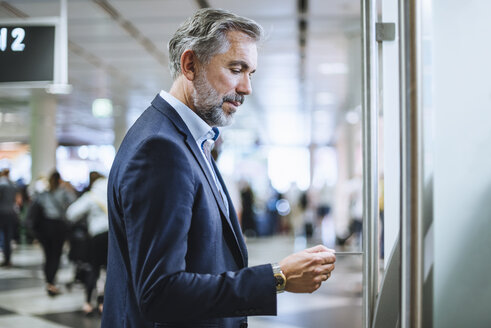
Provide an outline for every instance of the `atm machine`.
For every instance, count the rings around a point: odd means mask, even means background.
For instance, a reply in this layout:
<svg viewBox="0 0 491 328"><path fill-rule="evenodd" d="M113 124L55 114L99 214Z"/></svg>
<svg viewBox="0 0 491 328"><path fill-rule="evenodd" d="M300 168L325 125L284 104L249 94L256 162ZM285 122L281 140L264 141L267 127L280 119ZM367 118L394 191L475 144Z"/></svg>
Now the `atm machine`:
<svg viewBox="0 0 491 328"><path fill-rule="evenodd" d="M489 14L491 10L491 1L477 0L465 4L457 0L420 0L378 1L362 0L363 76L362 118L363 122L364 182L364 259L363 324L364 328L423 327L447 328L460 327L491 327L491 287L489 276L491 269L491 155L491 55ZM384 141L385 241L386 249L391 249L380 285L378 273L378 211L376 198L378 187L378 118L382 110L384 119Z"/></svg>

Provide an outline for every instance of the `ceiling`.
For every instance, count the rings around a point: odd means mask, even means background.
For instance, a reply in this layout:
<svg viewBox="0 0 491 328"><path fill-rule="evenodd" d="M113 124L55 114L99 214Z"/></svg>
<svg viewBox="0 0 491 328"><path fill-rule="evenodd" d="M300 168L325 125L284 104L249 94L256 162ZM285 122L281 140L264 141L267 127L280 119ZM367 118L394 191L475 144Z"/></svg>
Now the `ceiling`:
<svg viewBox="0 0 491 328"><path fill-rule="evenodd" d="M73 88L71 94L58 96L57 136L61 144L113 144L115 118L95 118L92 114L92 102L97 98L111 98L115 117L125 117L128 126L137 118L161 89L168 90L171 85L166 44L181 22L196 10L205 6L227 9L255 20L265 28L268 37L259 50L258 70L253 79L253 91L239 111L234 125L225 131L224 137L259 141L264 144L305 146L311 142L326 144L333 142L334 129L346 111L358 108L360 84L360 15L359 0L103 0L67 0L68 24L68 79ZM31 90L4 88L0 84L0 141L29 141L30 103ZM6 18L58 16L60 0L0 0L0 20Z"/></svg>

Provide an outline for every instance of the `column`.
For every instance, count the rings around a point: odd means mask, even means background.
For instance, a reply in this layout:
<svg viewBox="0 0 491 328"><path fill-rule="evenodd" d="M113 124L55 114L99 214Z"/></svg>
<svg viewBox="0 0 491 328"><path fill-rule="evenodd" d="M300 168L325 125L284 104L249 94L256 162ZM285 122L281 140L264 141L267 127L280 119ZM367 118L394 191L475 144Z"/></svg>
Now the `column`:
<svg viewBox="0 0 491 328"><path fill-rule="evenodd" d="M114 139L113 144L116 152L118 150L121 143L128 129L127 116L127 104L117 104L114 109L113 122Z"/></svg>
<svg viewBox="0 0 491 328"><path fill-rule="evenodd" d="M48 176L56 167L56 150L58 143L56 135L56 112L57 100L55 95L48 94L43 90L33 90L31 98L31 115L30 138L31 156L32 162L31 167L32 181L41 176Z"/></svg>

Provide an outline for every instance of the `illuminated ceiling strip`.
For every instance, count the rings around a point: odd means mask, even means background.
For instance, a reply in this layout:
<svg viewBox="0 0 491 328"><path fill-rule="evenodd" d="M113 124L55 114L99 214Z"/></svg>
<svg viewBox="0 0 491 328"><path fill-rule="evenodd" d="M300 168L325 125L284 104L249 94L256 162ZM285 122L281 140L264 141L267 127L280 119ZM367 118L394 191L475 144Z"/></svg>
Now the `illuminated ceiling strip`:
<svg viewBox="0 0 491 328"><path fill-rule="evenodd" d="M164 52L159 50L155 44L142 33L138 29L137 27L127 20L120 14L116 8L109 4L107 0L93 0L93 2L100 6L108 15L124 29L127 33L144 47L148 53L152 55L161 65L167 68L168 66L167 54Z"/></svg>

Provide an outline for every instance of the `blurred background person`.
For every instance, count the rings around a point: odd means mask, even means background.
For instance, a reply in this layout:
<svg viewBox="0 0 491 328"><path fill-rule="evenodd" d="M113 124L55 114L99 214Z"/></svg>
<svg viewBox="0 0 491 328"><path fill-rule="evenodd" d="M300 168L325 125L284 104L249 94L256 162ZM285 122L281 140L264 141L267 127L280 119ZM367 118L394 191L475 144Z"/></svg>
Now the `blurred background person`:
<svg viewBox="0 0 491 328"><path fill-rule="evenodd" d="M296 182L291 182L289 188L284 195L289 205L289 213L286 214L288 221L289 232L293 233L293 236L300 236L304 235L303 210L300 203L302 192L299 188Z"/></svg>
<svg viewBox="0 0 491 328"><path fill-rule="evenodd" d="M266 235L274 235L281 231L280 222L280 215L278 212L277 205L278 201L283 197L272 185L270 181L268 185L269 187L269 194L267 197L265 204L265 213L268 224L266 231Z"/></svg>
<svg viewBox="0 0 491 328"><path fill-rule="evenodd" d="M336 219L334 216L334 199L335 195L334 186L327 183L324 183L322 187L317 194L316 219L316 223L317 233L316 237L321 240L325 246L335 248L337 239L336 226Z"/></svg>
<svg viewBox="0 0 491 328"><path fill-rule="evenodd" d="M9 178L10 169L2 169L0 173L0 229L2 234L3 240L2 246L4 259L2 265L4 267L11 267L11 242L14 232L13 230L17 220L17 213L16 209L18 196L18 192L14 183Z"/></svg>
<svg viewBox="0 0 491 328"><path fill-rule="evenodd" d="M354 250L360 250L362 246L363 217L362 177L358 175L349 181L349 216L350 220L348 233L346 236L337 238L338 243L342 246L348 246Z"/></svg>
<svg viewBox="0 0 491 328"><path fill-rule="evenodd" d="M17 202L18 218L14 227L14 231L13 238L17 244L28 244L32 243L32 234L29 233L29 228L26 221L26 217L28 209L30 205L30 198L28 192L28 187L22 179L17 181Z"/></svg>
<svg viewBox="0 0 491 328"><path fill-rule="evenodd" d="M88 184L81 192L81 194L86 193L84 192L90 191L93 184L96 180L102 177L104 177L102 174L96 171L91 171L89 174L89 180Z"/></svg>
<svg viewBox="0 0 491 328"><path fill-rule="evenodd" d="M46 290L49 296L55 296L61 293L55 284L55 279L60 263L63 245L67 235L66 209L76 198L74 191L62 181L60 174L56 170L50 175L49 182L49 189L37 195L32 204L29 210L28 216L36 235L42 246L45 255L44 272L47 285Z"/></svg>
<svg viewBox="0 0 491 328"><path fill-rule="evenodd" d="M90 265L90 269L84 281L86 295L86 299L83 308L84 313L91 314L94 309L92 303L92 295L100 275L100 270L107 266L108 230L107 193L107 179L98 173L97 178L95 174L90 176L95 178L91 182L90 190L86 192L78 199L69 206L67 210L67 218L72 222L76 222L85 218L89 235L88 246L88 254L87 261ZM102 306L103 296L101 293L97 298L99 312L102 312Z"/></svg>
<svg viewBox="0 0 491 328"><path fill-rule="evenodd" d="M302 218L304 227L304 233L305 237L309 239L313 237L314 231L315 212L311 202L309 192L304 190L301 194L299 201L299 206L302 214Z"/></svg>
<svg viewBox="0 0 491 328"><path fill-rule="evenodd" d="M255 237L257 234L256 224L256 220L254 208L255 196L251 186L247 181L243 181L241 191L240 189L241 207L242 207L241 218L242 231L245 236L250 237Z"/></svg>

